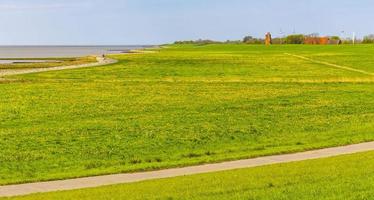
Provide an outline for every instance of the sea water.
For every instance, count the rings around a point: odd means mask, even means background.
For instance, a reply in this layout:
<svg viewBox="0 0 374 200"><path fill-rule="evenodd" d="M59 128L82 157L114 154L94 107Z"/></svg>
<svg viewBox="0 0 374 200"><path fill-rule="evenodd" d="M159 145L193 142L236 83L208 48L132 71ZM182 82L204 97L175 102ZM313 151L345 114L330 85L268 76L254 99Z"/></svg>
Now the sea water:
<svg viewBox="0 0 374 200"><path fill-rule="evenodd" d="M131 50L153 47L149 45L136 45L128 46L124 45L122 46L0 46L0 58L50 58L73 57L79 57L91 55L113 54L124 53L128 52Z"/></svg>

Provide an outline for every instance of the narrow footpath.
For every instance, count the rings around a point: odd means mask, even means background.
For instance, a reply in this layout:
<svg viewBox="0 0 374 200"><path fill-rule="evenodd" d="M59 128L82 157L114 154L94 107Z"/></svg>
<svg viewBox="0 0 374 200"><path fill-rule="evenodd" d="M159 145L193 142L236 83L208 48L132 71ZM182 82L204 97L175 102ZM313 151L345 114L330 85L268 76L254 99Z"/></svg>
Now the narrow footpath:
<svg viewBox="0 0 374 200"><path fill-rule="evenodd" d="M283 53L286 55L301 59L306 61L310 61L310 62L327 66L344 70L354 72L360 73L366 75L374 76L374 73L369 72L362 70L350 67L339 65L327 62L317 60L302 56L294 54L287 53Z"/></svg>
<svg viewBox="0 0 374 200"><path fill-rule="evenodd" d="M249 168L267 165L283 163L330 157L369 151L374 151L374 142L368 142L359 144L316 150L298 153L281 155L270 156L234 161L196 166L161 170L157 171L122 174L108 175L66 180L43 182L25 184L4 186L0 186L0 197L6 197L24 195L35 193L70 190L103 186L116 184L137 182L141 181L190 175L213 172L245 168Z"/></svg>
<svg viewBox="0 0 374 200"><path fill-rule="evenodd" d="M0 77L8 76L13 75L27 74L34 73L42 72L55 71L71 69L84 68L99 66L100 66L117 63L118 61L113 59L100 57L97 57L97 62L93 63L77 65L67 66L63 66L46 68L42 68L24 69L19 69L15 70L13 69L9 70L5 69L6 70L0 70Z"/></svg>

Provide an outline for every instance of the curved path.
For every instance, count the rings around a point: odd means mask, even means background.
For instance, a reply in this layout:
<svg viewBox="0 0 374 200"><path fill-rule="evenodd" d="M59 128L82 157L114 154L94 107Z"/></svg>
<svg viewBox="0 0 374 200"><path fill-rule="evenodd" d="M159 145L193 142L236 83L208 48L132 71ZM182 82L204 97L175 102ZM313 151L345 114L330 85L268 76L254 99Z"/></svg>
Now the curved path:
<svg viewBox="0 0 374 200"><path fill-rule="evenodd" d="M4 186L0 187L0 197L6 197L45 192L69 190L96 187L116 184L136 182L155 179L166 178L189 175L230 170L244 168L248 168L273 164L307 160L356 153L374 150L374 142L367 142L369 143L364 143L346 146L323 149L298 153L281 155L270 156L234 161L196 166L161 170L157 171L134 173L110 175L65 180L44 182Z"/></svg>
<svg viewBox="0 0 374 200"><path fill-rule="evenodd" d="M374 76L374 73L373 73L358 69L345 66L334 64L327 62L317 60L302 56L294 54L286 53L284 54L286 55L298 58L304 60L309 61L313 63L324 65L331 67L332 67L345 70L348 71L360 73L362 74Z"/></svg>
<svg viewBox="0 0 374 200"><path fill-rule="evenodd" d="M9 70L0 70L0 77L12 75L26 74L42 72L55 71L70 69L85 68L90 67L101 66L111 64L118 62L118 61L113 59L100 57L96 57L97 61L96 63L83 64L79 65L65 66L54 67L46 68L41 68L25 69L13 70L15 69Z"/></svg>

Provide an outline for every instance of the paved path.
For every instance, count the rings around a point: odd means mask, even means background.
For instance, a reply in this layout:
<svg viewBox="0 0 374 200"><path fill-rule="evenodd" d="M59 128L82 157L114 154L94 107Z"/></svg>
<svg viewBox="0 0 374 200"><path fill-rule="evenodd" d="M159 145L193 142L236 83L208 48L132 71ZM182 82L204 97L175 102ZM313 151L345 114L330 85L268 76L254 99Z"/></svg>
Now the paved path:
<svg viewBox="0 0 374 200"><path fill-rule="evenodd" d="M64 66L55 67L45 68L22 69L17 70L11 69L13 70L0 70L0 77L12 75L26 74L51 71L56 71L70 69L84 68L91 67L99 66L116 63L117 61L113 59L105 58L101 57L97 57L97 62L95 63L84 64L80 65Z"/></svg>
<svg viewBox="0 0 374 200"><path fill-rule="evenodd" d="M359 144L311 151L291 154L262 157L250 159L211 164L180 168L162 170L158 171L123 174L99 176L84 178L56 181L34 183L17 185L4 186L0 187L0 197L9 196L14 196L45 192L69 190L86 188L125 183L137 182L147 180L173 177L204 173L245 168L248 168L273 164L307 160L312 159L322 158L368 151L374 150L374 142L373 142Z"/></svg>
<svg viewBox="0 0 374 200"><path fill-rule="evenodd" d="M286 55L298 58L304 60L312 62L318 64L320 64L332 67L349 71L356 72L367 75L374 75L374 73L372 73L362 70L349 67L340 65L334 64L327 62L317 60L302 56L294 54L286 53L284 54Z"/></svg>

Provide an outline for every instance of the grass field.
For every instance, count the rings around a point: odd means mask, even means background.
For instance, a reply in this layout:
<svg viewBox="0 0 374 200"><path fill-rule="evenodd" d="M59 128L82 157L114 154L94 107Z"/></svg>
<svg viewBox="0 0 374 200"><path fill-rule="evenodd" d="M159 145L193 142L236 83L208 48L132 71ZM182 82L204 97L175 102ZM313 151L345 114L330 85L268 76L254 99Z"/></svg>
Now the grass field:
<svg viewBox="0 0 374 200"><path fill-rule="evenodd" d="M216 45L198 46L187 45L183 46L169 46L151 54L136 54L115 56L119 63L109 66L25 75L11 76L12 82L0 83L0 185L16 183L153 169L251 157L320 148L374 140L374 76L308 61L284 54L289 53L361 70L370 73L374 73L374 46L367 45L347 46L286 46Z"/></svg>
<svg viewBox="0 0 374 200"><path fill-rule="evenodd" d="M40 58L34 59L36 58L26 59L10 59L13 60L44 60L47 62L37 63L24 63L4 64L0 64L0 70L10 69L14 70L21 69L44 68L56 67L61 66L79 65L81 64L93 63L97 62L96 58L92 56L86 56L88 57L70 58ZM0 59L1 60L9 60L7 59Z"/></svg>
<svg viewBox="0 0 374 200"><path fill-rule="evenodd" d="M61 200L76 199L95 199L99 200L108 199L115 200L125 199L129 200L184 199L188 200L209 199L225 199L248 200L254 199L259 200L271 199L275 200L287 200L291 199L300 200L308 199L312 200L316 199L320 200L324 199L333 200L367 200L372 199L374 195L374 152L356 154L332 158L268 166L249 169L245 169L215 173L158 180L90 189L32 195L23 197L10 198L16 200L42 200L57 199Z"/></svg>

